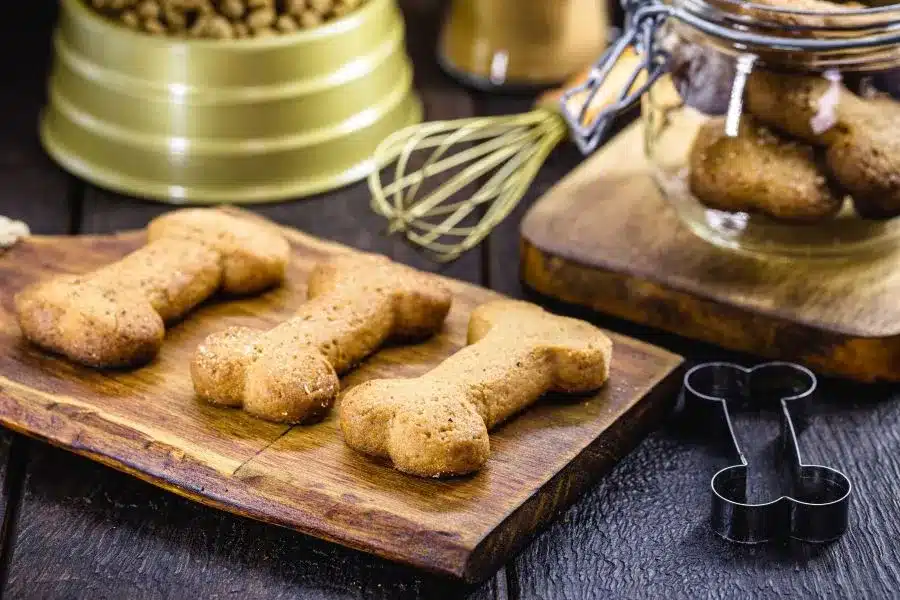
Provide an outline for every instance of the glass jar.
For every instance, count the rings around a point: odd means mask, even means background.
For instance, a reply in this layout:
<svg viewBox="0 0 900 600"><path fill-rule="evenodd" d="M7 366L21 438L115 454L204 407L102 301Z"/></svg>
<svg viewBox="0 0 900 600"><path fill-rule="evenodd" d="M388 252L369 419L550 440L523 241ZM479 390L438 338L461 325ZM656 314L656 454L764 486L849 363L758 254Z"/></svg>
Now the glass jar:
<svg viewBox="0 0 900 600"><path fill-rule="evenodd" d="M900 10L876 12L846 8L826 2L806 3L817 12L800 13L782 8L796 3L767 0L772 6L749 7L734 1L684 1L683 6L709 22L770 36L780 34L796 41L853 40L861 42L860 48L830 50L783 48L750 44L744 38L730 39L705 33L682 21L670 19L657 35L670 56L670 78L661 78L645 95L643 105L646 149L658 187L693 232L720 246L769 254L813 256L833 256L883 248L900 240L900 140L900 104L894 96L900 89L900 48L896 43L863 47L861 43L900 25Z"/></svg>
<svg viewBox="0 0 900 600"><path fill-rule="evenodd" d="M646 154L658 187L685 225L698 235L719 246L747 252L781 256L831 257L882 250L900 242L900 69L900 6L860 6L813 0L623 0L630 9L631 27L639 29L636 44L659 61L662 56L667 74L655 79L642 100Z"/></svg>
<svg viewBox="0 0 900 600"><path fill-rule="evenodd" d="M609 33L609 0L453 0L441 36L438 59L446 70L466 83L482 89L547 87L561 82L593 62L607 46Z"/></svg>

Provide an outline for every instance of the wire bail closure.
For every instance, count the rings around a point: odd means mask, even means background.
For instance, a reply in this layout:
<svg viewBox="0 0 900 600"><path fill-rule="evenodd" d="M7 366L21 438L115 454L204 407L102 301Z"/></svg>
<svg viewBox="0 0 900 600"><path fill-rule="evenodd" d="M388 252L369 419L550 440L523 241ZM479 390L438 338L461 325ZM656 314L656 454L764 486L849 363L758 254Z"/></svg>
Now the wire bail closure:
<svg viewBox="0 0 900 600"><path fill-rule="evenodd" d="M560 113L569 127L572 139L584 156L592 153L603 140L615 118L633 105L667 71L668 53L656 43L657 31L672 13L671 7L654 0L621 0L626 13L624 32L594 65L584 83L564 91L560 101ZM629 48L633 48L642 61L634 70L618 95L616 101L599 112L593 120L585 124L588 108L618 61ZM580 110L570 110L571 99L583 96L585 100L579 102ZM646 80L636 89L631 91L643 72L647 74Z"/></svg>
<svg viewBox="0 0 900 600"><path fill-rule="evenodd" d="M603 141L614 119L634 104L668 69L669 53L658 43L657 34L668 19L672 18L710 37L732 42L751 54L753 47L779 51L801 51L828 52L872 48L900 44L900 19L892 26L873 34L850 38L835 37L822 39L797 37L793 33L804 31L804 26L783 26L783 35L758 33L722 24L695 10L695 3L672 2L672 0L620 0L626 15L624 32L593 66L585 82L564 92L560 100L559 112L568 126L572 140L584 155L592 153ZM604 108L589 122L585 122L589 107L618 61L629 48L633 48L641 59L614 103ZM890 15L897 14L897 5L848 10L840 14L850 17ZM797 11L760 6L775 13L787 13L809 16L819 14L814 11ZM634 85L645 72L647 80L633 90ZM579 99L574 110L569 107L575 97Z"/></svg>

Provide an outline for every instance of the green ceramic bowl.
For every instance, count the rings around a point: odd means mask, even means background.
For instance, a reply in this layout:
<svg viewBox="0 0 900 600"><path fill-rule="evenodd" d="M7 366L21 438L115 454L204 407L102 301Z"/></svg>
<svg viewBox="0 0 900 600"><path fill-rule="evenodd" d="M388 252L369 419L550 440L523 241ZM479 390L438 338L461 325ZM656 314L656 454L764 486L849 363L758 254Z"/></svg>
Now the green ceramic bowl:
<svg viewBox="0 0 900 600"><path fill-rule="evenodd" d="M421 106L412 89L412 69L404 48L404 25L394 0L369 0L360 10L317 28L287 35L245 40L181 40L136 33L98 16L79 0L61 0L60 20L55 36L55 62L49 85L49 103L41 118L41 137L45 148L64 168L95 184L131 195L176 203L250 203L282 200L326 191L364 178L375 166L370 155L387 135L421 119Z"/></svg>

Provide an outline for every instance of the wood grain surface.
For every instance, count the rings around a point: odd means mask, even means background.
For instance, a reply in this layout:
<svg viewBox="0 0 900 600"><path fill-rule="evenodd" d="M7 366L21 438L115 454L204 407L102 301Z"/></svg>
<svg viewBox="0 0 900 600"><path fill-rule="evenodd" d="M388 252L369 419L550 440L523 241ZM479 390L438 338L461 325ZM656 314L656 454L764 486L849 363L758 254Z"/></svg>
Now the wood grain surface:
<svg viewBox="0 0 900 600"><path fill-rule="evenodd" d="M0 556L7 572L0 595L5 598L40 599L312 598L316 600L469 598L474 600L699 598L894 598L900 586L898 481L900 477L900 407L897 386L825 383L826 401L810 432L809 452L850 474L859 492L854 499L851 529L842 541L824 548L736 547L720 542L708 529L708 478L720 465L718 457L667 427L647 439L486 584L474 589L291 531L204 507L87 459L2 430L14 440L2 490L10 534ZM58 183L67 177L38 151L34 118L40 107L54 0L12 3L1 23L0 73L16 75L0 86L0 101L8 111L0 128L0 182L0 214L24 217L37 233L101 233L137 228L168 208L89 188L83 200ZM384 224L370 213L365 185L317 197L255 209L281 223L437 270L414 252L382 234ZM433 51L442 0L403 0L419 88L431 116L462 116L519 112L530 104L529 98L475 93L458 86L437 71ZM518 295L519 222L536 194L532 193L489 241L444 272ZM546 304L627 335L660 344L695 360L754 360L749 357L605 315L540 298ZM579 158L561 147L540 173L532 191L548 190ZM741 430L748 452L766 451L778 427Z"/></svg>
<svg viewBox="0 0 900 600"><path fill-rule="evenodd" d="M8 543L2 547L2 560L10 565L0 596L15 598L233 598L276 598L280 597L429 599L470 597L478 600L507 599L506 571L503 567L481 587L460 585L353 550L193 504L128 476L118 476L105 466L2 431L13 443L14 468L5 502L12 518ZM17 136L8 135L10 128L0 128L0 142L12 168L0 171L0 213L25 219L37 233L100 233L141 227L169 207L103 191L67 176L41 152L37 140L36 115L43 100L51 27L55 18L56 0L40 0L10 6L17 18L1 22L4 72L18 74L0 93ZM370 212L365 184L294 202L255 207L255 211L283 223L430 270L439 269L400 241L383 235L384 222ZM440 72L432 57L443 0L399 0L408 23L407 46L414 63L416 86L430 119L472 116L473 96ZM457 278L481 282L481 256L476 252L439 271ZM32 192L34 180L69 183L68 189L56 183L37 195ZM78 530L77 538L69 537L68 530ZM244 547L246 552L224 550Z"/></svg>
<svg viewBox="0 0 900 600"><path fill-rule="evenodd" d="M188 368L192 352L204 337L228 324L268 328L290 315L305 297L304 279L319 258L350 249L287 230L295 252L287 286L256 299L208 304L169 332L164 350L152 365L132 372L97 372L46 355L21 340L11 310L11 293L33 280L57 272L84 272L118 257L143 243L140 232L107 237L33 238L9 251L0 262L0 278L5 282L0 317L0 420L4 425L43 438L202 502L328 539L418 567L471 580L486 577L560 508L570 503L587 482L625 453L657 419L672 397L679 357L618 335L611 383L596 398L547 401L504 426L492 438L492 457L487 468L475 477L444 481L415 479L352 452L341 442L334 416L317 426L293 428L262 422L241 412L207 406L194 400ZM386 349L343 380L347 386L375 377L413 377L426 371L464 344L467 315L474 306L499 296L475 286L449 280L455 301L444 333L423 345Z"/></svg>
<svg viewBox="0 0 900 600"><path fill-rule="evenodd" d="M47 34L56 18L56 4L43 6L30 2L11 7L10 20L0 21L0 71L3 75L3 83L0 87L0 166L0 214L27 222L34 233L49 234L73 233L70 190L82 185L55 167L41 148L36 134L38 115L45 97L45 83L51 56L51 43ZM4 429L0 433L0 534L0 586L6 581L14 546L28 445L27 440ZM0 596L10 597L0 588ZM0 279L0 289L5 285Z"/></svg>
<svg viewBox="0 0 900 600"><path fill-rule="evenodd" d="M653 434L580 502L515 559L516 598L523 600L605 598L636 600L652 598L729 600L733 599L812 598L896 598L900 585L900 526L896 519L900 506L896 483L900 477L900 413L896 388L825 381L808 430L800 438L806 458L811 462L832 466L848 474L854 484L850 530L836 543L821 545L792 543L745 546L720 540L709 528L710 476L728 462L709 446L685 436L672 424ZM778 453L779 420L775 413L742 413L735 425L750 464L750 494L757 494L755 483L777 475L767 458ZM733 360L741 358L718 351L706 355L704 359Z"/></svg>
<svg viewBox="0 0 900 600"><path fill-rule="evenodd" d="M211 509L163 491L130 476L90 463L81 457L35 442L25 481L15 550L4 598L83 598L115 600L192 598L205 599L264 599L269 600L355 598L381 600L420 598L460 598L472 592L471 586L422 576L421 572L277 527ZM488 582L471 600L494 599L494 582Z"/></svg>
<svg viewBox="0 0 900 600"><path fill-rule="evenodd" d="M900 291L900 251L854 260L789 260L748 255L719 249L689 232L662 198L651 179L642 148L642 127L636 123L568 176L533 207L522 224L523 253L522 270L525 283L542 294L725 347L769 357L801 361L823 372L867 380L900 380L900 305L895 301Z"/></svg>

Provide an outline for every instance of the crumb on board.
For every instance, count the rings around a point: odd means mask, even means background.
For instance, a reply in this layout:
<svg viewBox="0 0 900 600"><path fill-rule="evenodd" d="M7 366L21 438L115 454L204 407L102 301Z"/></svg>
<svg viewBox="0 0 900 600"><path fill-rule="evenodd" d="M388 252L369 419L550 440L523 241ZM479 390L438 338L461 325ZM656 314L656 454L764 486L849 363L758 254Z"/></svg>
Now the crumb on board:
<svg viewBox="0 0 900 600"><path fill-rule="evenodd" d="M21 239L30 235L29 227L23 221L14 220L4 216L0 215L0 249L6 249L11 247Z"/></svg>

